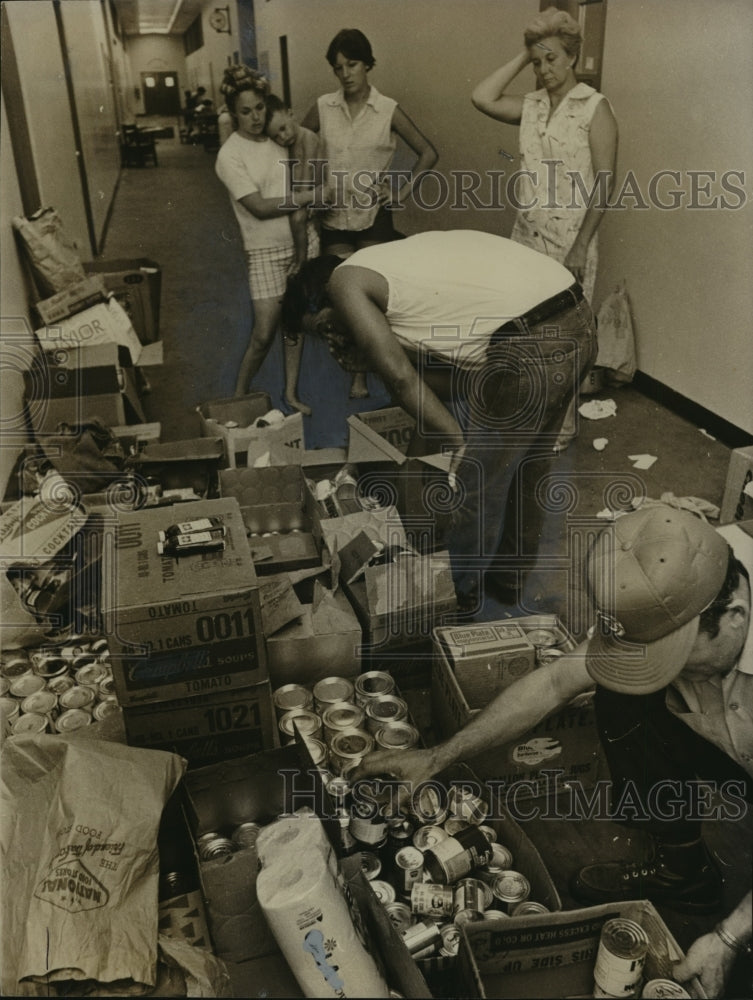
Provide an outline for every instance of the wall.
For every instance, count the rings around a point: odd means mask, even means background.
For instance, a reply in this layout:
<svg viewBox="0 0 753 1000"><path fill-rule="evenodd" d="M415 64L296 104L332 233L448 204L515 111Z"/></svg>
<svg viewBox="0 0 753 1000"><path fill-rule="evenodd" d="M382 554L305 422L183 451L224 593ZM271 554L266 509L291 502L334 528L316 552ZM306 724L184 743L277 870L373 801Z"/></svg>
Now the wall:
<svg viewBox="0 0 753 1000"><path fill-rule="evenodd" d="M181 98L181 107L184 103L182 91L193 88L189 81L186 66L186 59L182 37L175 37L162 34L150 34L138 36L128 36L126 43L129 76L127 90L128 105L131 119L136 115L144 113L144 107L141 77L141 72L177 72ZM136 88L140 93L136 97Z"/></svg>
<svg viewBox="0 0 753 1000"><path fill-rule="evenodd" d="M224 101L219 89L225 67L231 63L240 62L240 23L239 12L236 4L230 2L230 33L215 31L209 23L209 17L217 4L214 0L203 0L202 13L203 45L200 49L186 57L189 89L193 90L200 85L206 87L208 96L213 100L215 107L219 107Z"/></svg>
<svg viewBox="0 0 753 1000"><path fill-rule="evenodd" d="M380 0L379 4L362 0L255 0L259 66L268 65L274 90L281 91L279 36L287 34L293 107L301 116L318 95L337 88L324 54L331 37L342 27L360 27L370 39L377 63L370 77L376 87L397 100L435 144L440 154L438 171L516 170L518 163L499 152L517 153L517 129L494 122L471 109L469 97L475 83L517 51L524 25L539 8L538 0ZM753 286L749 277L753 205L739 210L635 210L627 199L628 210L610 212L601 227L601 269L595 297L596 305L620 278L626 279L634 312L640 370L739 427L753 433L753 352L749 349ZM602 90L611 100L620 125L619 175L633 169L642 187L658 169L744 171L748 180L753 174L753 133L749 126L753 95L753 5L747 0L608 0ZM513 218L509 207L480 210L462 204L462 198L429 214L410 207L401 217L398 227L408 233L427 228L476 228L508 236ZM527 69L514 83L518 93L534 88L533 73ZM690 178L683 173L683 186L689 195Z"/></svg>
<svg viewBox="0 0 753 1000"><path fill-rule="evenodd" d="M602 228L602 268L597 291L606 292L623 277L627 281L637 331L639 369L734 424L753 434L753 352L750 347L753 286L750 277L750 258L753 245L753 204L740 209L683 208L665 211L655 208L611 213ZM683 192L684 205L692 204L688 170L745 171L748 193L753 172L753 133L749 125L753 100L753 6L746 0L641 0L609 0L602 90L610 96L620 123L620 173L633 170L643 190L654 173L667 168L681 172L681 184L663 184L662 199L671 202L667 192L674 187ZM696 203L706 204L723 193L718 182L709 182L710 196L698 196ZM727 194L730 203L740 200Z"/></svg>

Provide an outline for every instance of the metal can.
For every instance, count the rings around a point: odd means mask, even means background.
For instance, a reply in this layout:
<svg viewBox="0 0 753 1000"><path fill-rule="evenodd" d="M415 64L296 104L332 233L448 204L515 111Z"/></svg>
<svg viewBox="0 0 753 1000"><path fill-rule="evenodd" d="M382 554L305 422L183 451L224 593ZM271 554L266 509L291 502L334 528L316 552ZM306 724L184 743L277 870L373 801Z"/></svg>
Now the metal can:
<svg viewBox="0 0 753 1000"><path fill-rule="evenodd" d="M410 895L413 885L422 882L423 878L424 854L414 846L407 846L397 852L394 859L395 883L397 892L401 895Z"/></svg>
<svg viewBox="0 0 753 1000"><path fill-rule="evenodd" d="M400 935L412 925L413 921L410 907L402 902L397 901L386 904L385 908L392 923Z"/></svg>
<svg viewBox="0 0 753 1000"><path fill-rule="evenodd" d="M101 663L88 657L85 664L75 667L80 657L74 661L73 669L76 683L82 686L92 687L98 689L99 685L108 674L108 669Z"/></svg>
<svg viewBox="0 0 753 1000"><path fill-rule="evenodd" d="M31 672L29 672L14 679L10 683L10 694L21 701L33 694L45 688L45 682L43 678Z"/></svg>
<svg viewBox="0 0 753 1000"><path fill-rule="evenodd" d="M525 631L526 637L533 646L538 649L544 649L558 646L561 641L560 635L554 630L546 628L536 628Z"/></svg>
<svg viewBox="0 0 753 1000"><path fill-rule="evenodd" d="M476 877L490 885L494 883L500 874L507 870L511 869L513 864L513 855L504 845L497 843L491 844L492 852L492 857L488 864L479 868L476 873Z"/></svg>
<svg viewBox="0 0 753 1000"><path fill-rule="evenodd" d="M530 894L530 883L521 873L510 870L505 870L496 878L491 887L497 906L509 915L515 907L527 900Z"/></svg>
<svg viewBox="0 0 753 1000"><path fill-rule="evenodd" d="M417 922L402 932L402 936L406 947L413 957L426 957L434 951L441 941L441 933L438 925L434 923Z"/></svg>
<svg viewBox="0 0 753 1000"><path fill-rule="evenodd" d="M489 909L484 914L484 920L505 920L510 919L510 915L498 909Z"/></svg>
<svg viewBox="0 0 753 1000"><path fill-rule="evenodd" d="M367 703L372 699L387 695L393 694L395 686L394 680L389 673L382 671L367 671L356 678L354 686L354 693L356 704L365 709Z"/></svg>
<svg viewBox="0 0 753 1000"><path fill-rule="evenodd" d="M32 664L27 653L23 651L8 653L3 655L0 661L0 671L4 677L11 681L25 674L32 672Z"/></svg>
<svg viewBox="0 0 753 1000"><path fill-rule="evenodd" d="M350 832L357 841L379 849L386 841L387 835L387 826L386 819L378 811L373 803L354 803L351 807Z"/></svg>
<svg viewBox="0 0 753 1000"><path fill-rule="evenodd" d="M377 730L373 738L380 748L388 750L407 750L417 745L421 739L418 729L409 723L402 721L385 724Z"/></svg>
<svg viewBox="0 0 753 1000"><path fill-rule="evenodd" d="M95 694L92 688L76 685L61 695L59 700L61 708L66 710L71 709L90 709L95 700Z"/></svg>
<svg viewBox="0 0 753 1000"><path fill-rule="evenodd" d="M514 907L509 915L515 917L541 914L550 912L548 908L541 903L531 900L526 900Z"/></svg>
<svg viewBox="0 0 753 1000"><path fill-rule="evenodd" d="M336 808L342 809L351 790L351 786L344 778L335 776L326 785L327 791L332 798Z"/></svg>
<svg viewBox="0 0 753 1000"><path fill-rule="evenodd" d="M328 761L328 752L326 744L318 739L311 737L304 737L304 743L308 749L315 767L323 767Z"/></svg>
<svg viewBox="0 0 753 1000"><path fill-rule="evenodd" d="M481 824L488 814L489 808L486 802L466 789L458 786L451 786L448 795L448 804L451 814L477 825Z"/></svg>
<svg viewBox="0 0 753 1000"><path fill-rule="evenodd" d="M456 925L472 922L477 922L485 919L485 912L471 909L465 909L459 910L454 914L453 920Z"/></svg>
<svg viewBox="0 0 753 1000"><path fill-rule="evenodd" d="M361 729L365 718L364 710L352 703L344 702L336 702L323 709L321 715L323 726L324 741L328 744L335 733L351 729Z"/></svg>
<svg viewBox="0 0 753 1000"><path fill-rule="evenodd" d="M120 706L115 696L110 696L95 704L92 710L92 716L95 721L102 721L120 711Z"/></svg>
<svg viewBox="0 0 753 1000"><path fill-rule="evenodd" d="M411 807L420 824L435 825L441 824L448 817L448 811L446 803L446 791L444 787L435 782L428 782L422 784L415 790L411 799Z"/></svg>
<svg viewBox="0 0 753 1000"><path fill-rule="evenodd" d="M553 647L536 649L536 662L538 666L544 666L553 662L564 655L562 651Z"/></svg>
<svg viewBox="0 0 753 1000"><path fill-rule="evenodd" d="M69 664L64 658L56 656L47 656L39 658L35 665L35 672L41 677L47 680L67 675L69 671Z"/></svg>
<svg viewBox="0 0 753 1000"><path fill-rule="evenodd" d="M456 816L452 816L445 820L443 827L449 836L453 836L462 830L468 828L471 824L467 821Z"/></svg>
<svg viewBox="0 0 753 1000"><path fill-rule="evenodd" d="M359 763L368 754L374 749L373 738L366 732L359 729L353 729L340 732L334 734L330 743L330 762L335 773L342 774L343 770L350 765Z"/></svg>
<svg viewBox="0 0 753 1000"><path fill-rule="evenodd" d="M90 645L90 649L97 657L101 657L106 654L109 654L108 640L103 637L91 641Z"/></svg>
<svg viewBox="0 0 753 1000"><path fill-rule="evenodd" d="M413 884L411 891L411 909L413 913L438 918L452 916L454 912L454 893L451 887L434 883L422 882Z"/></svg>
<svg viewBox="0 0 753 1000"><path fill-rule="evenodd" d="M92 715L86 710L82 708L70 708L59 715L55 722L55 728L60 733L66 733L74 731L89 725L92 721Z"/></svg>
<svg viewBox="0 0 753 1000"><path fill-rule="evenodd" d="M348 810L340 808L336 810L335 817L338 824L340 837L340 845L343 854L350 854L358 850L358 845L350 831L350 815Z"/></svg>
<svg viewBox="0 0 753 1000"><path fill-rule="evenodd" d="M312 737L321 740L322 732L322 725L319 716L309 710L301 709L295 709L284 714L279 720L278 727L281 733L291 741L295 740L294 724L302 737Z"/></svg>
<svg viewBox="0 0 753 1000"><path fill-rule="evenodd" d="M0 675L0 697L4 697L8 695L10 688L10 684L8 680L4 675Z"/></svg>
<svg viewBox="0 0 753 1000"><path fill-rule="evenodd" d="M76 686L75 681L68 673L63 673L52 677L47 680L47 688L55 694L58 698L67 691Z"/></svg>
<svg viewBox="0 0 753 1000"><path fill-rule="evenodd" d="M459 951L460 941L460 931L457 925L453 923L444 925L440 927L441 943L439 954L445 957L456 957Z"/></svg>
<svg viewBox="0 0 753 1000"><path fill-rule="evenodd" d="M21 735L23 734L36 735L50 731L50 719L46 716L31 712L21 715L16 718L11 727L11 735Z"/></svg>
<svg viewBox="0 0 753 1000"><path fill-rule="evenodd" d="M408 846L412 843L412 839L415 829L413 823L408 819L404 817L391 817L387 816L388 830L388 842L391 849L395 852L403 847Z"/></svg>
<svg viewBox="0 0 753 1000"><path fill-rule="evenodd" d="M414 847L423 852L432 849L450 836L442 827L431 825L420 827L415 831L412 838Z"/></svg>
<svg viewBox="0 0 753 1000"><path fill-rule="evenodd" d="M378 856L372 852L366 851L360 852L361 869L366 879L370 881L379 877L382 867L381 862Z"/></svg>
<svg viewBox="0 0 753 1000"><path fill-rule="evenodd" d="M599 946L594 967L595 995L600 991L608 996L627 996L634 995L640 982L649 942L647 935L641 925L632 920L617 917L606 921L602 928Z"/></svg>
<svg viewBox="0 0 753 1000"><path fill-rule="evenodd" d="M273 703L277 714L278 720L288 712L298 709L313 710L314 704L313 694L304 687L297 684L287 684L276 689L273 693Z"/></svg>
<svg viewBox="0 0 753 1000"><path fill-rule="evenodd" d="M247 821L240 824L234 828L231 834L231 839L234 845L239 849L250 848L255 846L261 827L260 825L252 821Z"/></svg>
<svg viewBox="0 0 753 1000"><path fill-rule="evenodd" d="M57 715L58 703L57 697L51 691L44 689L35 692L24 699L21 704L21 711L24 713L32 713L47 717L52 722Z"/></svg>
<svg viewBox="0 0 753 1000"><path fill-rule="evenodd" d="M98 697L103 700L116 695L115 681L112 674L109 670L99 683L97 687L98 689Z"/></svg>
<svg viewBox="0 0 753 1000"><path fill-rule="evenodd" d="M461 911L469 910L483 914L485 910L491 906L493 901L493 894L491 888L479 879L473 878L464 878L457 882L454 888L454 904L455 914Z"/></svg>
<svg viewBox="0 0 753 1000"><path fill-rule="evenodd" d="M20 706L17 700L10 697L2 697L0 700L0 718L4 730L9 731L20 713Z"/></svg>
<svg viewBox="0 0 753 1000"><path fill-rule="evenodd" d="M401 698L395 695L383 695L367 701L365 710L367 719L367 730L374 735L385 723L399 722L407 719L408 711L407 703Z"/></svg>
<svg viewBox="0 0 753 1000"><path fill-rule="evenodd" d="M396 902L396 897L394 888L388 882L377 879L373 879L368 883L374 892L377 898L382 905Z"/></svg>
<svg viewBox="0 0 753 1000"><path fill-rule="evenodd" d="M642 1000L660 1000L683 1000L692 996L678 983L669 979L654 979L648 981L644 986L641 995Z"/></svg>
<svg viewBox="0 0 753 1000"><path fill-rule="evenodd" d="M479 829L484 835L491 844L497 843L497 835L495 830L490 826L486 824L479 825Z"/></svg>
<svg viewBox="0 0 753 1000"><path fill-rule="evenodd" d="M332 676L321 679L313 686L313 697L316 710L321 712L330 705L340 702L352 703L354 699L354 687L351 681L346 678L337 676Z"/></svg>
<svg viewBox="0 0 753 1000"><path fill-rule="evenodd" d="M218 835L211 839L207 838L200 838L201 844L198 843L200 860L205 862L228 856L236 851L236 845L229 838Z"/></svg>
<svg viewBox="0 0 753 1000"><path fill-rule="evenodd" d="M466 876L475 868L488 864L492 856L492 847L481 832L475 826L461 831L454 837L449 837L426 852L425 864L430 876L434 882L452 883Z"/></svg>

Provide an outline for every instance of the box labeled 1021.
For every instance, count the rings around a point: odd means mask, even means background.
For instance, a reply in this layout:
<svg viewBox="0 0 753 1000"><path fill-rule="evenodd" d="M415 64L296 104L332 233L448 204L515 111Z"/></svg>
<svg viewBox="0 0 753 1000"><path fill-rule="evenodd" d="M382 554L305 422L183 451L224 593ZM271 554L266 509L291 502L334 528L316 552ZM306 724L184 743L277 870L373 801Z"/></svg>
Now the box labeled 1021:
<svg viewBox="0 0 753 1000"><path fill-rule="evenodd" d="M120 514L112 530L112 544L105 544L103 591L106 628L118 698L122 706L151 703L251 686L267 679L258 585L237 500L226 499L196 502ZM158 551L159 534L175 524L215 517L224 530L224 549L174 556Z"/></svg>

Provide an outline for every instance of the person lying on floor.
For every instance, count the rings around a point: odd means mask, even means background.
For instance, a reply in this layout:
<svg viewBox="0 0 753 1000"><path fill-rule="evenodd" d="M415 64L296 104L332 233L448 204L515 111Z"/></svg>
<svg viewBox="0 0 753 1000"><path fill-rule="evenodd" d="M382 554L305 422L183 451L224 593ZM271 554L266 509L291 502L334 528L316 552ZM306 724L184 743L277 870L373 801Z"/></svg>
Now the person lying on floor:
<svg viewBox="0 0 753 1000"><path fill-rule="evenodd" d="M450 452L462 502L457 504L447 542L460 606L470 611L479 606L482 576L498 549L507 495L517 467L527 454L550 436L595 358L596 344L592 312L572 275L561 263L510 240L482 232L457 230L425 233L359 250L344 262L330 255L307 262L288 282L282 305L282 328L324 335L337 361L348 370L371 370L381 378L397 403L416 419L416 431L408 454Z"/></svg>
<svg viewBox="0 0 753 1000"><path fill-rule="evenodd" d="M571 894L589 905L644 898L687 913L717 913L723 906L723 878L701 835L698 779L713 780L739 813L751 799L753 771L753 644L750 573L753 563L753 540L737 526L716 530L695 515L654 502L617 518L597 536L585 559L586 596L596 604L598 624L593 636L570 653L512 683L450 739L426 750L376 752L366 757L351 780L389 774L413 788L453 763L525 735L538 722L596 684L595 705L597 727L612 779L612 818L646 832L652 845L649 856L630 862L592 862L574 873ZM721 997L737 954L750 951L753 913L750 890L714 929L696 940L673 975L680 983L698 974L708 997Z"/></svg>

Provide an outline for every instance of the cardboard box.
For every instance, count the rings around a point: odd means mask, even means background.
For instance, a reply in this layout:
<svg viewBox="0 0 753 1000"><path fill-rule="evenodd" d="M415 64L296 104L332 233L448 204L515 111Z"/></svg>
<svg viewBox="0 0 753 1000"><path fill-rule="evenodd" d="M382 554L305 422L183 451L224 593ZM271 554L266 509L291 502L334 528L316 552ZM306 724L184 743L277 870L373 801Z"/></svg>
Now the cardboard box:
<svg viewBox="0 0 753 1000"><path fill-rule="evenodd" d="M161 424L157 422L139 424L110 426L110 431L120 442L126 454L135 454L143 450L146 445L152 443L159 443L161 435Z"/></svg>
<svg viewBox="0 0 753 1000"><path fill-rule="evenodd" d="M88 274L97 275L127 314L141 343L146 344L159 340L159 327L161 280L161 269L157 263L147 258L120 259L85 262L84 269Z"/></svg>
<svg viewBox="0 0 753 1000"><path fill-rule="evenodd" d="M105 344L117 344L121 351L121 362L127 366L142 366L162 364L162 344L158 342L144 347L140 342L126 313L116 300L111 299L105 303L97 304L53 325L45 325L36 330L36 334L45 349L54 349Z"/></svg>
<svg viewBox="0 0 753 1000"><path fill-rule="evenodd" d="M224 444L226 461L229 468L253 466L256 461L266 459L262 464L287 464L291 462L290 451L299 451L304 448L302 415L297 413L285 418L282 423L261 428L251 426L258 418L262 417L272 409L270 396L264 392L257 392L241 397L232 397L207 402L197 407L202 435L222 438ZM236 425L228 428L228 421Z"/></svg>
<svg viewBox="0 0 753 1000"><path fill-rule="evenodd" d="M137 389L133 370L119 364L119 347L113 343L101 343L81 347L69 346L45 351L35 366L26 376L28 410L33 428L38 433L54 433L62 422L74 426L95 418L99 419L107 426L125 424L127 417L143 423L145 417Z"/></svg>
<svg viewBox="0 0 753 1000"><path fill-rule="evenodd" d="M467 923L462 926L456 995L483 998L529 998L592 997L594 985L593 973L602 927L607 920L617 917L633 920L643 927L649 939L649 947L644 969L644 981L659 978L672 978L673 964L685 956L657 911L649 901L640 900L580 909L553 914L542 914L496 922ZM694 979L684 987L695 998L706 997L699 981Z"/></svg>
<svg viewBox="0 0 753 1000"><path fill-rule="evenodd" d="M186 773L185 784L191 802L195 836L211 831L230 833L240 822L249 821L265 824L303 802L292 802L292 791L303 792L306 803L318 811L327 832L339 830L334 809L303 747L294 745ZM236 996L253 996L263 992L268 996L292 997L301 995L271 936L256 897L255 881L258 865L254 849L199 866L216 953L227 963ZM368 947L383 966L390 986L406 997L431 997L428 987L384 910L363 877L357 855L341 862L352 906L356 907ZM306 864L316 864L317 858L306 858ZM331 840L338 854L339 840Z"/></svg>
<svg viewBox="0 0 753 1000"><path fill-rule="evenodd" d="M293 580L289 576L272 578L286 582L293 588L300 603L300 614L276 629L267 626L264 601L262 596L262 618L264 625L269 673L273 690L285 684L294 683L310 686L326 676L352 677L360 673L362 632L359 622L349 602L341 590L334 592L326 588L320 579L309 577Z"/></svg>
<svg viewBox="0 0 753 1000"><path fill-rule="evenodd" d="M118 699L124 707L252 686L267 679L258 586L238 505L233 499L187 503L174 507L149 508L119 515L103 564L104 611ZM215 515L222 517L225 528L225 550L174 557L157 553L158 532L176 523Z"/></svg>
<svg viewBox="0 0 753 1000"><path fill-rule="evenodd" d="M140 450L134 460L134 468L146 479L159 482L164 491L190 487L198 497L214 498L218 492L218 476L224 453L222 443L218 438L194 438L188 440L159 443L150 443Z"/></svg>
<svg viewBox="0 0 753 1000"><path fill-rule="evenodd" d="M198 767L271 749L278 745L276 720L271 700L271 688L268 679L253 686L143 705L126 706L122 709L128 745L169 751L184 757L190 767Z"/></svg>
<svg viewBox="0 0 753 1000"><path fill-rule="evenodd" d="M49 325L71 316L98 303L106 300L107 292L103 279L99 277L87 277L69 286L52 297L39 301L34 305L42 324Z"/></svg>
<svg viewBox="0 0 753 1000"><path fill-rule="evenodd" d="M491 623L483 625L451 626L434 630L434 641L438 649L443 650L469 709L480 709L489 703L498 692L520 677L534 669L536 664L536 650L519 625L503 623Z"/></svg>
<svg viewBox="0 0 753 1000"><path fill-rule="evenodd" d="M747 520L753 518L753 446L735 449L731 452L724 493L721 505L719 521L721 525L733 522Z"/></svg>

